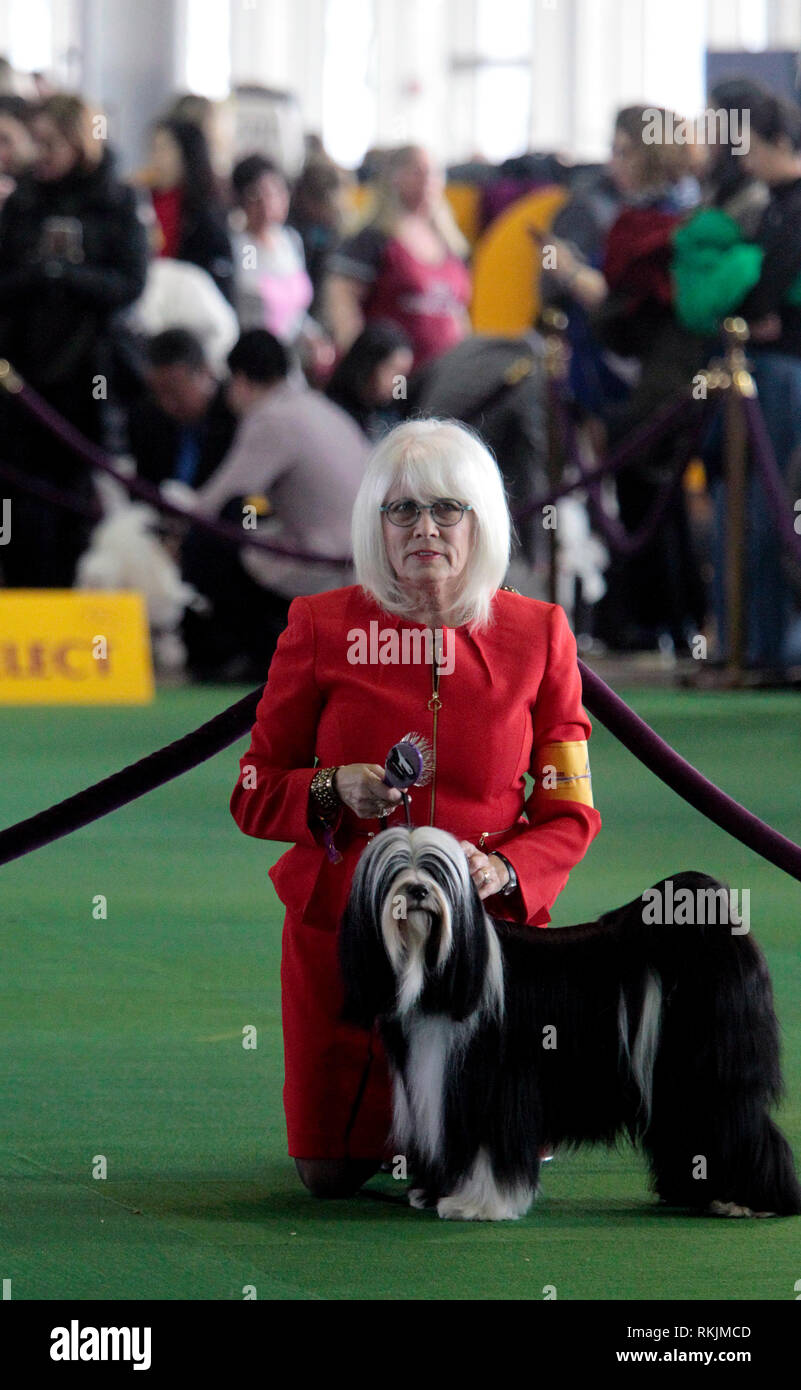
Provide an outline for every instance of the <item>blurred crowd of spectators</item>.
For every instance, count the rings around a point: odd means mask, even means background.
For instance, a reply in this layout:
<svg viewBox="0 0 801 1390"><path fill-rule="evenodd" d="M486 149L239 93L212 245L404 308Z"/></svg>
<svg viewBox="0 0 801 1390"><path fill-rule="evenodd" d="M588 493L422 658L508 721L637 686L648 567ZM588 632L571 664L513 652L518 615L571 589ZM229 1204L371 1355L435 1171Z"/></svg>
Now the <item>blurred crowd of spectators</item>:
<svg viewBox="0 0 801 1390"><path fill-rule="evenodd" d="M197 525L167 539L191 601L180 622L187 668L198 679L262 677L293 596L346 582L350 511L372 441L411 412L454 415L477 428L497 454L514 510L547 485L549 441L542 340L537 323L519 340L472 334L470 250L445 197L445 175L419 147L371 151L356 176L342 170L310 136L305 165L292 184L268 152L254 149L222 172L213 156L214 104L193 95L180 96L154 124L147 167L121 181L101 116L78 96L42 89L30 100L14 93L0 65L0 355L90 440L133 460L138 473L204 515L253 525L297 556L226 543ZM569 194L542 243L542 305L564 311L570 350L567 406L581 435L598 455L615 446L687 386L720 346L720 323L727 313L748 317L757 390L790 499L801 490L801 108L743 80L710 93L710 108L749 113L747 145L645 139L651 107L620 111L607 164L574 168L553 156L529 155L495 170L479 161L450 172L484 186L486 207L537 186L562 182ZM696 635L717 626L719 652L725 657L725 478L720 431L712 426L703 441L706 510L680 488L652 538L636 555L611 555L600 601L581 610L581 625L599 646L624 651L667 648L686 655ZM0 481L13 507L11 541L0 552L2 581L11 587L70 587L91 544L96 478L71 450L9 398L0 401L0 462L16 470L17 481ZM757 472L751 469L747 507L748 665L778 678L799 661L798 574L782 551ZM680 424L616 476L609 500L630 533L646 522L666 478L686 457L696 420L691 399ZM546 539L535 515L519 528L518 553L536 593ZM45 502L18 481L31 474L70 495L72 509ZM507 369L524 352L533 368L516 380Z"/></svg>

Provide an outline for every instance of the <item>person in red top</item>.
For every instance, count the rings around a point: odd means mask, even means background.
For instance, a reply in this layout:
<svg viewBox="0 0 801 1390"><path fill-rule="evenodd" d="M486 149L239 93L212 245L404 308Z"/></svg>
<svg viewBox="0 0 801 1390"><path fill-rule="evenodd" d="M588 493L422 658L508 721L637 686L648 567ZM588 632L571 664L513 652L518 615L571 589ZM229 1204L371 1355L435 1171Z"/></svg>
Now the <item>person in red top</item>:
<svg viewBox="0 0 801 1390"><path fill-rule="evenodd" d="M446 352L463 340L470 330L467 308L471 293L471 278L463 259L468 248L453 219L443 195L441 177L425 151L412 145L387 154L378 187L375 210L366 226L330 257L325 297L329 326L339 349L346 353L367 322L383 319L394 323L410 338L416 368Z"/></svg>
<svg viewBox="0 0 801 1390"><path fill-rule="evenodd" d="M600 814L593 808L587 749L591 726L583 707L575 644L563 609L502 588L509 557L510 520L501 476L491 455L470 430L452 421L405 422L387 435L373 453L353 510L353 549L358 584L294 600L276 649L230 806L237 825L249 836L293 843L269 873L286 910L282 964L282 1002L285 1054L284 1100L290 1152L307 1187L320 1196L355 1191L389 1156L390 1090L386 1061L378 1037L340 1021L342 989L337 958L337 932L360 853L382 825L399 823L400 792L383 784L383 765L390 748L412 730L429 740L434 763L431 783L412 791L412 821L444 828L462 841L475 883L491 914L533 928L546 926L554 901L601 826ZM527 793L526 773L535 776L534 790Z"/></svg>
<svg viewBox="0 0 801 1390"><path fill-rule="evenodd" d="M228 233L226 212L217 190L206 139L199 127L186 120L166 118L157 123L153 131L151 167L139 177L149 187L160 235L159 255L196 264L209 273L224 296L232 303L234 294L232 250Z"/></svg>

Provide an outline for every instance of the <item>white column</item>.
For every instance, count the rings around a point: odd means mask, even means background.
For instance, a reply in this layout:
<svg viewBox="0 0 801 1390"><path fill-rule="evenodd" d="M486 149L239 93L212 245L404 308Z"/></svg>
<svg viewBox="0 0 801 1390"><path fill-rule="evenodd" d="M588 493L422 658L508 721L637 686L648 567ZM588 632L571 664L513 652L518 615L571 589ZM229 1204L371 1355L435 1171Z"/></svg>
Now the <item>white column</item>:
<svg viewBox="0 0 801 1390"><path fill-rule="evenodd" d="M178 0L179 28L180 88L217 100L224 98L230 90L231 22L230 0Z"/></svg>
<svg viewBox="0 0 801 1390"><path fill-rule="evenodd" d="M377 125L377 94L379 82L375 30L375 0L327 0L325 7L325 26L319 59L321 87L315 98L316 117L313 122L306 118L307 127L322 135L326 150L345 167L354 167L359 164L367 147L374 142Z"/></svg>
<svg viewBox="0 0 801 1390"><path fill-rule="evenodd" d="M601 160L609 150L615 110L628 105L662 105L689 117L701 111L704 99L704 58L706 43L706 10L697 0L672 0L669 7L646 0L560 0L555 8L538 0L533 58L534 104L532 143L538 149L559 149L577 159Z"/></svg>
<svg viewBox="0 0 801 1390"><path fill-rule="evenodd" d="M306 130L319 131L322 125L324 41L325 37L325 0L293 0L288 40L288 79L284 85L296 92L302 113Z"/></svg>
<svg viewBox="0 0 801 1390"><path fill-rule="evenodd" d="M80 15L79 0L51 0L52 12L52 72L57 83L62 84L69 90L75 90L80 80Z"/></svg>
<svg viewBox="0 0 801 1390"><path fill-rule="evenodd" d="M531 145L534 150L555 150L571 152L575 144L576 100L576 0L558 0L557 4L544 0L534 0L534 25L532 59L532 114Z"/></svg>
<svg viewBox="0 0 801 1390"><path fill-rule="evenodd" d="M710 48L720 50L761 50L768 46L769 10L772 6L771 0L707 0Z"/></svg>
<svg viewBox="0 0 801 1390"><path fill-rule="evenodd" d="M448 6L445 0L410 0L403 8L406 23L397 31L398 45L397 81L398 85L398 136L401 142L422 144L440 161L446 160L450 154L447 123L448 111L449 61Z"/></svg>
<svg viewBox="0 0 801 1390"><path fill-rule="evenodd" d="M136 4L109 4L107 0L80 0L81 91L90 99L97 102L109 117L109 137L121 160L121 167L126 172L136 167L146 155L148 128L176 92L180 75L181 15L178 0L136 0Z"/></svg>
<svg viewBox="0 0 801 1390"><path fill-rule="evenodd" d="M614 98L614 108L618 109L652 100L649 94L644 93L642 75L646 26L642 0L620 0L619 12L616 29L618 52ZM609 109L609 139L611 143L614 112Z"/></svg>
<svg viewBox="0 0 801 1390"><path fill-rule="evenodd" d="M582 158L601 159L608 153L612 112L618 103L621 72L615 73L615 43L617 22L614 10L607 0L575 0L573 76L573 86L568 97L573 109L573 153Z"/></svg>
<svg viewBox="0 0 801 1390"><path fill-rule="evenodd" d="M768 26L769 44L770 48L801 49L801 6L798 0L769 0Z"/></svg>
<svg viewBox="0 0 801 1390"><path fill-rule="evenodd" d="M705 99L705 56L708 40L706 9L696 0L672 0L669 6L645 4L644 11L642 84L644 101L673 109L681 116L690 117L703 110Z"/></svg>
<svg viewBox="0 0 801 1390"><path fill-rule="evenodd" d="M52 25L51 0L6 0L2 8L5 12L4 54L18 71L26 73L33 71L46 71L50 66L52 59Z"/></svg>
<svg viewBox="0 0 801 1390"><path fill-rule="evenodd" d="M474 69L452 68L453 60L475 57L476 41L476 20L474 0L447 0L444 18L446 34L443 58L443 77L446 110L443 139L447 159L451 162L461 162L473 153L476 145L476 124L475 120L476 86Z"/></svg>
<svg viewBox="0 0 801 1390"><path fill-rule="evenodd" d="M0 56L10 59L11 17L11 10L9 5L0 5Z"/></svg>
<svg viewBox="0 0 801 1390"><path fill-rule="evenodd" d="M255 83L283 90L294 90L297 84L295 75L290 66L292 35L299 22L304 20L303 6L295 0L230 0L231 34L231 76L233 85Z"/></svg>
<svg viewBox="0 0 801 1390"><path fill-rule="evenodd" d="M406 127L407 115L401 95L403 56L410 28L407 18L407 7L399 5L397 0L375 0L375 70L377 101L377 119L376 140L379 145L399 145L408 139Z"/></svg>

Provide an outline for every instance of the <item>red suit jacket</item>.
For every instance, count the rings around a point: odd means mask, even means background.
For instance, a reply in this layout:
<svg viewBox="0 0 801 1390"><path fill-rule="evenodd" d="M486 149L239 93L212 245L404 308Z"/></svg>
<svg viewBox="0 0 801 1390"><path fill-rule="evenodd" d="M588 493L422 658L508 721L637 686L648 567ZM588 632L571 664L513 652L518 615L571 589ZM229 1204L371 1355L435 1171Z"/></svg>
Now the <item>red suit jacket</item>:
<svg viewBox="0 0 801 1390"><path fill-rule="evenodd" d="M493 623L482 632L446 628L435 707L432 666L421 660L425 628L385 612L356 585L292 601L288 626L279 640L230 807L237 824L247 835L293 843L269 873L286 910L282 971L286 1080L284 1094L291 1153L299 1157L375 1157L384 1153L390 1114L386 1066L378 1039L338 1021L341 987L336 958L336 936L356 862L379 821L361 821L345 807L333 835L340 862L333 862L308 818L309 787L316 767L361 762L383 764L391 746L412 730L426 737L435 749L432 784L412 790L412 823L434 824L491 852L500 848L517 873L517 891L485 900L489 914L534 927L548 924L549 909L602 824L592 802L586 744L592 727L583 709L575 643L562 608L499 590L492 602ZM534 791L526 798L525 773L535 776ZM400 806L387 823L404 823Z"/></svg>

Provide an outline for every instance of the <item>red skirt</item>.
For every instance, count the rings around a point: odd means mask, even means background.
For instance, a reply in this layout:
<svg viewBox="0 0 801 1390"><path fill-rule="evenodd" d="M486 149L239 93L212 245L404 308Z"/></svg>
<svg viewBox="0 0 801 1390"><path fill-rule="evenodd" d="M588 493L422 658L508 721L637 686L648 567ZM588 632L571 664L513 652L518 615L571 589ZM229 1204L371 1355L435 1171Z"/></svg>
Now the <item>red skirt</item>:
<svg viewBox="0 0 801 1390"><path fill-rule="evenodd" d="M370 1033L339 1020L344 995L337 954L337 932L303 924L297 914L287 911L283 931L281 977L285 1068L284 1101L289 1155L298 1158L391 1158L391 1086L387 1061L376 1027Z"/></svg>

